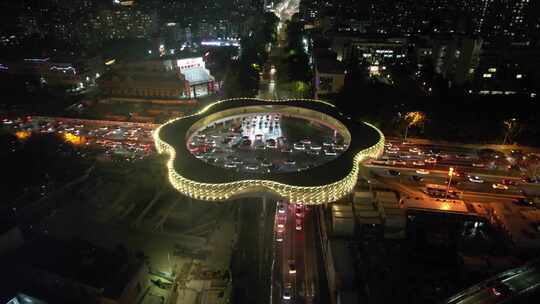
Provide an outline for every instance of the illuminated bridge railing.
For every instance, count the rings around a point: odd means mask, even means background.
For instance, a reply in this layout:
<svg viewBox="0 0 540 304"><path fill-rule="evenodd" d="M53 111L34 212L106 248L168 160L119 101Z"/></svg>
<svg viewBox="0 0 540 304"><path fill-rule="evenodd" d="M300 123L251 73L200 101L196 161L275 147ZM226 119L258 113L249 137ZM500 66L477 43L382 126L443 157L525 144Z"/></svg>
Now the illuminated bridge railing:
<svg viewBox="0 0 540 304"><path fill-rule="evenodd" d="M358 152L353 159L353 165L351 171L341 180L321 186L298 186L262 179L254 179L235 181L223 183L207 183L190 180L182 175L182 172L177 172L174 167L174 160L176 156L176 152L174 148L159 137L160 130L164 125L183 118L176 118L157 128L154 132L154 139L157 151L161 154L168 154L170 158L167 162L168 176L170 182L175 189L187 196L196 199L208 201L225 201L233 198L252 189L257 193L261 189L274 193L293 203L298 203L315 205L328 203L336 201L340 199L353 191L358 179L361 163L370 158L377 158L381 156L384 150L384 144L385 138L382 132L372 125L367 123L364 123L377 131L380 137L378 142L374 145ZM202 114L214 105L209 105L198 113L193 115ZM319 100L308 100L311 101L327 103ZM217 102L217 103L226 102L227 100Z"/></svg>

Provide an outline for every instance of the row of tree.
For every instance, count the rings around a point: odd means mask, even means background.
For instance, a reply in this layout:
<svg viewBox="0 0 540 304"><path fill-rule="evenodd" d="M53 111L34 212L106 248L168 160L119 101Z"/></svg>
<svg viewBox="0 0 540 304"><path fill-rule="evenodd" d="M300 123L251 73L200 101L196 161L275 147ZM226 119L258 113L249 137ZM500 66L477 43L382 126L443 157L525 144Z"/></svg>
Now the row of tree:
<svg viewBox="0 0 540 304"><path fill-rule="evenodd" d="M267 45L276 41L276 28L278 20L274 14L270 13L265 13L259 18L250 18L249 22L251 30L247 36L241 38L241 47L239 59L231 61L228 66L224 78L224 94L226 98L239 97L251 97L256 95L259 84L259 74L268 58Z"/></svg>

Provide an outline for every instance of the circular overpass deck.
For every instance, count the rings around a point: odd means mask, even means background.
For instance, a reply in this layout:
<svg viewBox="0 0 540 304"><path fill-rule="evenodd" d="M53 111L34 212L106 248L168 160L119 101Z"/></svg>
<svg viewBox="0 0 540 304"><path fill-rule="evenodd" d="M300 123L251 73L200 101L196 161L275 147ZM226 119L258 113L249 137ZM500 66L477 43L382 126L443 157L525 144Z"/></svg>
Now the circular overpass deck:
<svg viewBox="0 0 540 304"><path fill-rule="evenodd" d="M367 158L380 156L384 148L384 136L378 129L366 123L356 123L341 113L332 105L323 101L299 99L287 100L265 100L244 98L219 101L203 109L196 114L167 122L158 128L154 134L155 141L158 152L171 155L168 162L169 180L174 187L185 195L202 200L220 201L229 199L252 192L271 192L287 199L294 203L321 204L335 201L352 191L358 177L359 164ZM345 149L335 159L297 171L277 170L262 173L221 167L199 160L189 149L189 142L194 133L226 118L251 113L278 113L283 116L294 116L313 121L334 129L343 137Z"/></svg>

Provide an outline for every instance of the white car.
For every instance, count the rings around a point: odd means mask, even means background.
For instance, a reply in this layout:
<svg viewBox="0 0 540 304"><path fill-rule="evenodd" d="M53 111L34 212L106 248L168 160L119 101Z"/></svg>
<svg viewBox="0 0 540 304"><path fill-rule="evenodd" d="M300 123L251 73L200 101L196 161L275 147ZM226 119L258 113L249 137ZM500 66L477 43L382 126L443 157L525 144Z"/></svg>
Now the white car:
<svg viewBox="0 0 540 304"><path fill-rule="evenodd" d="M226 168L236 168L237 166L236 164L232 163L225 163L224 166Z"/></svg>
<svg viewBox="0 0 540 304"><path fill-rule="evenodd" d="M296 274L296 269L294 260L289 260L288 266L289 268L289 274Z"/></svg>
<svg viewBox="0 0 540 304"><path fill-rule="evenodd" d="M430 174L430 171L423 169L420 169L416 170L416 173L419 174L426 175Z"/></svg>
<svg viewBox="0 0 540 304"><path fill-rule="evenodd" d="M428 158L424 161L427 163L434 164L437 162L436 158L432 157Z"/></svg>
<svg viewBox="0 0 540 304"><path fill-rule="evenodd" d="M301 143L295 143L293 146L295 150L304 150L306 149L305 144Z"/></svg>
<svg viewBox="0 0 540 304"><path fill-rule="evenodd" d="M291 288L289 287L285 287L283 293L282 297L283 297L284 300L290 300L291 298Z"/></svg>
<svg viewBox="0 0 540 304"><path fill-rule="evenodd" d="M343 151L347 148L343 145L334 145L334 146L333 148L338 151Z"/></svg>
<svg viewBox="0 0 540 304"><path fill-rule="evenodd" d="M484 183L484 180L482 179L478 176L473 176L469 175L468 178L468 179L470 182L479 183Z"/></svg>
<svg viewBox="0 0 540 304"><path fill-rule="evenodd" d="M259 166L255 164L249 164L244 167L248 170L250 170L254 171L259 169Z"/></svg>
<svg viewBox="0 0 540 304"><path fill-rule="evenodd" d="M278 213L284 214L285 212L285 208L282 202L278 202Z"/></svg>
<svg viewBox="0 0 540 304"><path fill-rule="evenodd" d="M328 156L333 156L337 155L336 151L329 149L325 149L324 152L325 155Z"/></svg>
<svg viewBox="0 0 540 304"><path fill-rule="evenodd" d="M494 183L493 185L492 183L492 188L495 189L504 190L508 190L508 186L505 185L500 183Z"/></svg>

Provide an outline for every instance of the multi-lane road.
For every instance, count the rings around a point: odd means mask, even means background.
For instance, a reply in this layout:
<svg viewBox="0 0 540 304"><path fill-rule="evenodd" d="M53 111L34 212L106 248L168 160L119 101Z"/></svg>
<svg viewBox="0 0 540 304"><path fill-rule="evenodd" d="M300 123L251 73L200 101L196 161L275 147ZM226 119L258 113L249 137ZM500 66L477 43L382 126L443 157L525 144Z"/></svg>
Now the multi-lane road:
<svg viewBox="0 0 540 304"><path fill-rule="evenodd" d="M511 152L494 152L487 156L483 155L480 146L476 149L469 147L465 148L455 145L439 145L435 143L414 144L410 142L405 143L395 140L389 140L386 145L384 155L379 159L368 162L366 166L372 174L384 182L393 184L404 192L425 190L426 184L447 185L449 181L449 170L453 167L452 187L461 193L461 199L481 202L497 200L507 201L527 197L540 196L540 183L527 182L522 178L528 162L517 161ZM540 155L534 152L522 153L533 163Z"/></svg>
<svg viewBox="0 0 540 304"><path fill-rule="evenodd" d="M313 209L307 206L290 204L280 201L275 215L274 234L274 251L272 273L272 282L271 303L322 303L319 294L318 266L316 256L317 252L315 248L315 231Z"/></svg>

